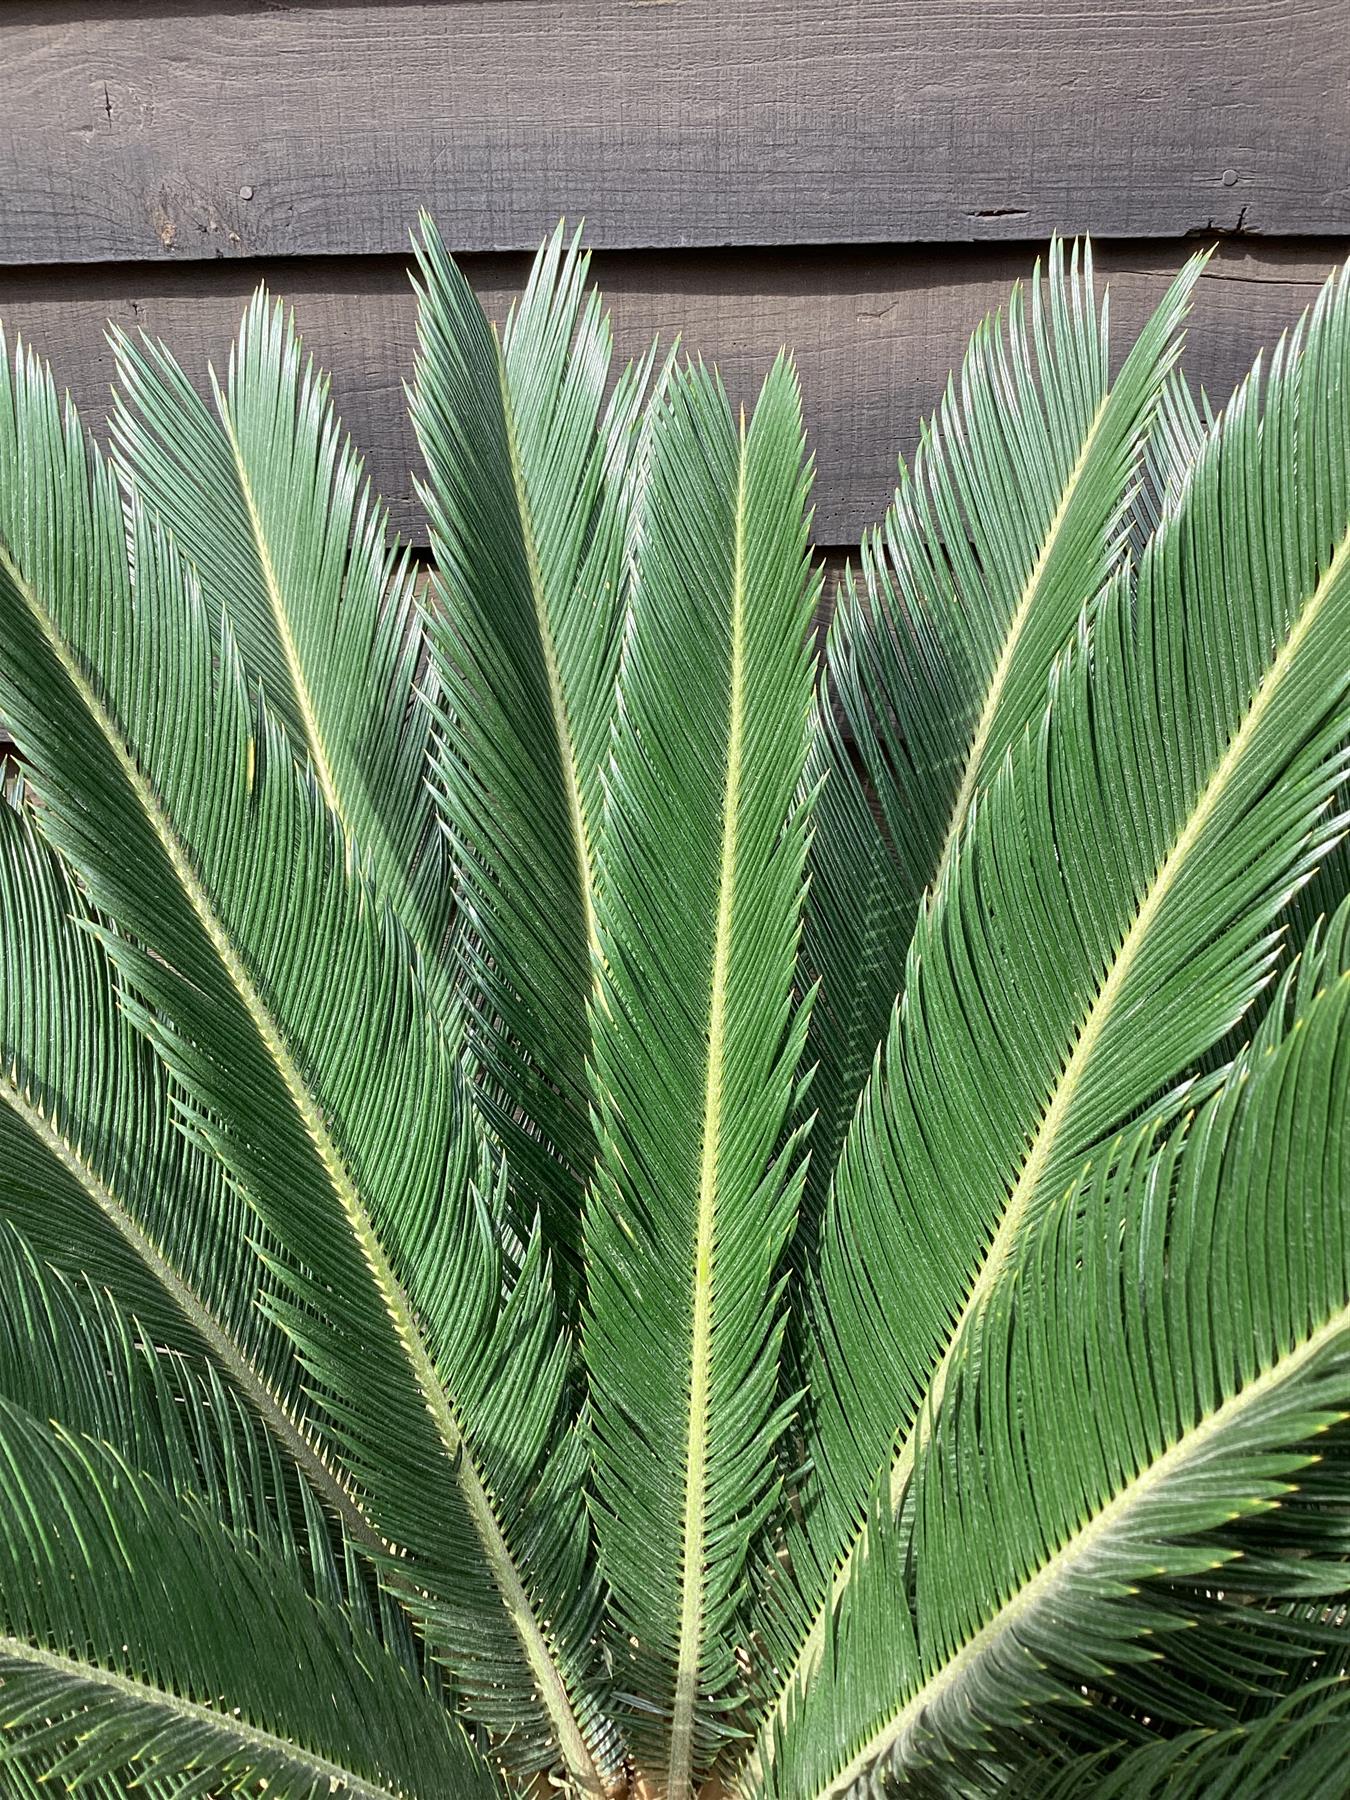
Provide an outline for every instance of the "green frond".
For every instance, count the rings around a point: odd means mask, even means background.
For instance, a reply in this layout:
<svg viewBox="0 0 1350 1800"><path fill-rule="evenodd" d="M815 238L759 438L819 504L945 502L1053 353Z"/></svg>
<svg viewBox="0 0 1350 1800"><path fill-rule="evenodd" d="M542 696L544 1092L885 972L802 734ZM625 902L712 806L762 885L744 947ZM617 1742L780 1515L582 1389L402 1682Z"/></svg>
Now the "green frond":
<svg viewBox="0 0 1350 1800"><path fill-rule="evenodd" d="M1350 895L1350 790L1343 788L1337 802L1341 835L1328 845L1311 878L1293 897L1285 913L1286 953L1291 959L1297 957L1308 942L1319 921L1336 913Z"/></svg>
<svg viewBox="0 0 1350 1800"><path fill-rule="evenodd" d="M112 454L100 452L32 354L0 352L0 966L0 1797L172 1800L470 1800L474 1796L775 1800L1320 1797L1344 1788L1350 1654L1350 264L1216 417L1177 366L1182 322L1204 258L1189 261L1127 355L1113 357L1087 248L1062 245L981 329L851 568L820 660L803 412L787 351L739 420L715 371L648 356L621 372L579 237L553 232L499 336L427 217L414 244L419 354L410 399L435 562L426 583L397 542L290 317L260 289L201 395L163 344L119 334Z"/></svg>
<svg viewBox="0 0 1350 1800"><path fill-rule="evenodd" d="M261 1782L274 1800L317 1800L339 1792L356 1800L442 1800L446 1794L490 1796L504 1791L441 1706L371 1634L310 1596L286 1560L228 1531L201 1505L171 1495L102 1445L50 1426L0 1400L0 1769L43 1759L49 1784L105 1780L126 1768L171 1781L174 1796L256 1793Z"/></svg>
<svg viewBox="0 0 1350 1800"><path fill-rule="evenodd" d="M558 229L537 257L529 285L500 342L428 218L419 240L419 361L410 408L429 474L423 491L436 557L434 600L426 626L443 698L435 782L459 874L467 989L487 1111L506 1148L525 1218L540 1211L548 1244L576 1257L583 1194L595 1157L585 1070L596 933L595 852L600 810L600 764L607 750L634 534L635 451L651 359L624 374L606 406L612 339L596 293L585 286L588 260Z"/></svg>
<svg viewBox="0 0 1350 1800"><path fill-rule="evenodd" d="M60 1792L56 1767L59 1761L59 1752L12 1751L3 1772L11 1787L11 1800L50 1800L54 1792ZM128 1783L134 1773L124 1768L109 1775L87 1779L80 1790L82 1800L126 1800ZM183 1791L181 1777L171 1777L161 1780L139 1778L136 1792L137 1800L177 1800Z"/></svg>
<svg viewBox="0 0 1350 1800"><path fill-rule="evenodd" d="M1276 1047L1285 1034L1297 1023L1306 1005L1339 974L1350 971L1350 895L1346 896L1329 916L1321 915L1313 919L1295 954L1289 957L1272 989L1269 1001L1250 1036L1250 1052L1255 1057ZM1246 1047L1235 1050L1235 1058Z"/></svg>
<svg viewBox="0 0 1350 1800"><path fill-rule="evenodd" d="M285 1548L293 1550L292 1520L270 1504L285 1486L280 1462L246 1415L235 1415L222 1387L210 1382L209 1367L153 1344L107 1293L85 1280L77 1284L39 1259L23 1236L7 1223L0 1227L0 1280L5 1301L0 1313L0 1397L39 1418L57 1422L68 1432L97 1439L170 1492L211 1498L213 1511L235 1529L269 1537L274 1530L286 1534ZM221 1429L227 1452L199 1459L201 1445ZM246 1486L236 1474L246 1460L262 1478ZM230 1470L220 1486L215 1480L225 1462ZM249 1509L241 1518L232 1509L241 1504Z"/></svg>
<svg viewBox="0 0 1350 1800"><path fill-rule="evenodd" d="M1182 370L1175 367L1163 384L1158 406L1145 437L1140 477L1131 512L1129 550L1136 563L1141 560L1150 537L1179 500L1214 417L1203 395L1198 405Z"/></svg>
<svg viewBox="0 0 1350 1800"><path fill-rule="evenodd" d="M654 423L648 506L623 669L599 856L598 934L603 974L592 1020L600 1163L586 1224L587 1309L583 1337L593 1403L599 1541L621 1628L636 1642L616 1680L649 1715L643 1735L667 1766L662 1792L682 1800L732 1722L728 1716L742 1686L733 1650L748 1544L773 1496L773 1451L782 1420L774 1392L782 1324L778 1264L792 1227L803 1172L796 1138L783 1140L807 1018L791 999L806 854L807 810L796 796L809 728L812 682L807 636L815 594L807 555L807 490L799 396L791 365L779 359L749 423L737 427L719 382L700 367L674 377Z"/></svg>
<svg viewBox="0 0 1350 1800"><path fill-rule="evenodd" d="M425 778L431 714L416 696L422 647L410 556L387 537L387 519L333 410L327 381L305 357L291 317L260 288L245 311L223 386L212 372L213 414L162 343L112 332L118 371L113 428L114 457L124 480L164 522L182 555L195 567L208 608L228 616L248 680L257 682L350 838L366 856L377 890L403 921L441 1006L448 1009L454 902L443 837L436 829Z"/></svg>
<svg viewBox="0 0 1350 1800"><path fill-rule="evenodd" d="M0 1397L75 1437L96 1439L173 1496L191 1496L232 1532L260 1545L295 1569L309 1592L380 1632L409 1662L416 1662L407 1622L373 1586L368 1547L336 1533L313 1492L238 1393L227 1388L213 1365L164 1348L146 1337L142 1323L126 1315L108 1293L84 1277L76 1283L41 1261L12 1225L0 1229Z"/></svg>
<svg viewBox="0 0 1350 1800"><path fill-rule="evenodd" d="M117 924L99 937L120 975L124 1010L154 1044L182 1093L186 1124L242 1188L266 1227L272 1275L284 1290L269 1302L303 1358L317 1411L381 1538L408 1555L437 1650L452 1667L477 1716L512 1733L509 1754L532 1768L561 1756L581 1785L601 1786L587 1736L594 1715L584 1676L592 1595L582 1497L536 1510L533 1495L555 1450L574 1469L580 1453L560 1406L566 1363L537 1251L508 1295L490 1217L478 1191L479 1162L453 1050L430 1006L405 936L351 860L349 843L269 715L255 711L227 624L213 620L171 544L134 504L130 562L115 485L36 364L20 357L0 385L0 615L10 655L0 669L0 702L38 790L40 827L78 872L96 908ZM524 1317L523 1347L508 1364L500 1347Z"/></svg>
<svg viewBox="0 0 1350 1800"><path fill-rule="evenodd" d="M1350 777L1339 788L1336 801L1342 835L1330 845L1309 882L1295 895L1287 912L1290 945L1295 950L1305 940L1311 927L1320 916L1332 914L1350 892ZM1323 342L1318 348L1320 363L1312 379L1333 384L1342 378L1335 365L1335 345ZM1346 722L1345 738L1350 747L1350 721Z"/></svg>
<svg viewBox="0 0 1350 1800"><path fill-rule="evenodd" d="M1102 1698L1107 1716L1094 1728L1079 1727L1056 1742L1033 1731L1024 1756L1008 1751L1002 1758L1010 1786L1038 1760L1046 1777L1057 1762L1079 1763L1103 1741L1110 1742L1112 1758L1128 1757L1133 1747L1187 1735L1192 1729L1220 1734L1250 1722L1257 1724L1286 1697L1304 1693L1338 1672L1343 1675L1350 1646L1350 1619L1341 1601L1274 1599L1261 1593L1256 1560L1250 1556L1245 1566L1248 1588L1231 1594L1224 1588L1205 1587L1204 1602L1190 1615L1186 1629L1166 1636L1166 1679L1162 1681L1147 1658L1141 1663L1142 1686L1136 1695L1132 1666L1122 1662L1115 1673L1115 1692ZM1299 1530L1295 1514L1280 1510L1265 1519L1266 1530ZM1341 1485L1346 1471L1343 1440L1331 1460ZM1330 1533L1325 1534L1323 1550L1338 1554ZM1292 1570L1286 1560L1280 1579L1287 1585ZM1322 1442L1344 1439L1343 1427Z"/></svg>
<svg viewBox="0 0 1350 1800"><path fill-rule="evenodd" d="M1350 810L1342 810L1340 818L1341 836L1328 848L1311 879L1297 894L1289 910L1290 936L1294 944L1302 943L1317 920L1335 911L1350 894ZM1342 793L1341 808L1350 807L1350 794Z"/></svg>
<svg viewBox="0 0 1350 1800"><path fill-rule="evenodd" d="M1175 1106L1188 1071L1248 1009L1272 972L1279 914L1335 829L1327 808L1344 774L1344 717L1350 670L1350 382L1328 380L1326 367L1350 368L1350 279L1326 287L1307 328L1276 353L1264 399L1249 381L1209 437L1179 503L1150 544L1134 591L1123 572L1114 579L1079 644L1056 668L1049 711L1001 769L921 917L907 967L905 996L844 1148L825 1221L808 1426L815 1471L803 1492L803 1528L790 1536L795 1580L777 1584L786 1610L779 1664L805 1674L818 1653L829 1592L845 1584L866 1501L882 1470L898 1500L965 1326L980 1311L1037 1219L1092 1154L1146 1105Z"/></svg>
<svg viewBox="0 0 1350 1800"><path fill-rule="evenodd" d="M897 1519L883 1490L860 1561L837 1609L816 1679L793 1706L761 1793L825 1797L903 1782L907 1792L943 1794L999 1755L1002 1743L1119 1744L1167 1707L1173 1642L1185 1659L1189 1625L1207 1612L1207 1591L1341 1602L1349 1591L1345 1528L1332 1496L1345 1493L1350 1367L1350 976L1341 976L1312 1003L1277 1049L1241 1065L1233 1080L1156 1152L1147 1127L1054 1207L1014 1279L999 1285L968 1336ZM1211 1633L1211 1685L1240 1707L1248 1690L1244 1667L1225 1670L1223 1644Z"/></svg>
<svg viewBox="0 0 1350 1800"><path fill-rule="evenodd" d="M173 1123L174 1098L165 1072L119 1011L115 972L96 934L102 921L35 826L30 801L0 805L0 1135L5 1161L4 1216L29 1235L43 1256L77 1273L84 1270L119 1293L171 1344L192 1345L206 1333L236 1347L268 1387L278 1382L287 1346L253 1305L264 1271L247 1240L247 1208L230 1194L211 1162L188 1145Z"/></svg>
<svg viewBox="0 0 1350 1800"><path fill-rule="evenodd" d="M1005 1789L1009 1800L1077 1800L1089 1793L1097 1800L1154 1800L1163 1793L1171 1800L1278 1800L1283 1796L1297 1796L1299 1800L1339 1800L1345 1789L1345 1745L1350 1727L1350 1681L1343 1675L1309 1683L1301 1693L1286 1696L1258 1716L1219 1730L1194 1730L1175 1738L1139 1746L1120 1758L1101 1751L1082 1757L1057 1772L1048 1771L1043 1761L1021 1787Z"/></svg>
<svg viewBox="0 0 1350 1800"><path fill-rule="evenodd" d="M113 967L96 933L104 924L34 826L29 803L0 804L0 1142L5 1172L0 1217L25 1233L43 1259L108 1287L145 1322L158 1342L191 1353L205 1352L344 1526L371 1546L380 1545L352 1489L318 1448L300 1367L284 1334L269 1322L259 1302L273 1284L257 1248L259 1226L218 1165L186 1140L174 1117L181 1102L166 1071L120 1010Z"/></svg>
<svg viewBox="0 0 1350 1800"><path fill-rule="evenodd" d="M812 851L811 888L803 946L803 985L821 985L806 1059L816 1068L809 1103L817 1112L805 1210L809 1229L818 1220L837 1158L900 990L920 899L949 865L972 804L1024 730L1043 711L1050 668L1125 552L1147 444L1179 449L1185 415L1172 378L1183 317L1205 258L1190 260L1110 381L1107 302L1095 302L1090 251L1053 241L1044 280L1038 263L1027 295L1014 286L1007 313L984 320L920 442L882 525L863 540L857 574L846 573L827 643L826 671L807 784L823 784Z"/></svg>

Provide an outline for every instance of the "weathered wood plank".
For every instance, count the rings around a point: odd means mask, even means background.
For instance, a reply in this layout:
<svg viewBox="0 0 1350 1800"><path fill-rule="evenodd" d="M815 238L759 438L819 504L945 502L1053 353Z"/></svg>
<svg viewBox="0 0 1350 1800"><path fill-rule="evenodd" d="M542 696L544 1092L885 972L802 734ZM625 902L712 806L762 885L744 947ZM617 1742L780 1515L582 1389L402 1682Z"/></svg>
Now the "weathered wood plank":
<svg viewBox="0 0 1350 1800"><path fill-rule="evenodd" d="M795 348L818 471L816 537L822 545L849 543L885 507L899 451L912 452L919 420L931 410L974 325L1032 265L1033 251L1022 246L931 252L901 249L768 253L600 254L594 270L610 302L620 349L635 354L656 334L719 362L734 396L748 399L781 343ZM310 350L333 374L335 397L401 529L420 542L424 534L410 479L416 455L401 392L414 358L414 309L403 262L393 258L341 263L323 261L0 272L0 319L48 356L92 423L105 417L113 362L103 336L106 319L165 338L194 379L223 357L247 295L260 275L292 302ZM1259 349L1291 323L1349 244L1327 241L1293 246L1236 243L1224 246L1201 283L1185 360L1192 377L1221 402ZM1190 246L1100 246L1098 267L1110 279L1114 343L1126 345ZM526 258L466 258L466 266L490 312L500 318L524 279Z"/></svg>
<svg viewBox="0 0 1350 1800"><path fill-rule="evenodd" d="M19 262L401 252L419 205L435 211L450 242L465 251L531 247L559 214L588 217L596 243L611 247L1028 239L1058 231L1157 236L1220 228L1280 234L1350 231L1350 37L1343 0L1133 0L1129 4L1060 6L1041 0L840 0L824 10L786 0L490 0L403 4L275 5L272 0L46 0L0 13L0 261Z"/></svg>

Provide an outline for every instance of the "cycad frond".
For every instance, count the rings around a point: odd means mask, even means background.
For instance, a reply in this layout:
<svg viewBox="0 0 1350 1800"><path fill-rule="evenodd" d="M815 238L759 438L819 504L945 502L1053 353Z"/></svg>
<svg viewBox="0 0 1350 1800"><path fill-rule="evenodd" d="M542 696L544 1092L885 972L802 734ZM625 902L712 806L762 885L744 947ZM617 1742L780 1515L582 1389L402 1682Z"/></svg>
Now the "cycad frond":
<svg viewBox="0 0 1350 1800"><path fill-rule="evenodd" d="M812 856L812 892L803 944L804 983L820 981L820 998L808 1049L816 1120L806 1213L814 1220L899 990L921 894L939 879L955 849L972 802L1043 705L1050 668L1123 553L1144 448L1179 349L1179 327L1205 258L1192 258L1134 344L1113 384L1108 369L1107 304L1094 301L1090 248L1072 248L1067 274L1057 239L1044 282L1037 265L1027 304L1015 286L1006 321L994 314L978 329L880 528L863 539L858 576L846 574L828 640L822 705L809 782L828 774Z"/></svg>
<svg viewBox="0 0 1350 1800"><path fill-rule="evenodd" d="M56 1772L61 1753L55 1750L12 1752L9 1762L2 1767L12 1789L10 1800L50 1800L58 1777ZM134 1773L139 1784L136 1790L137 1800L180 1800L183 1792L181 1776L171 1776L161 1780L144 1778L137 1772L122 1769L110 1774L86 1779L80 1791L83 1800L126 1800L128 1784Z"/></svg>
<svg viewBox="0 0 1350 1800"><path fill-rule="evenodd" d="M807 1020L791 998L806 853L806 809L796 795L809 727L811 674L806 637L814 597L807 556L802 424L795 376L781 360L739 433L719 383L700 367L675 377L654 426L648 511L624 664L601 843L598 929L604 971L593 1019L601 1163L586 1226L587 1307L584 1342L593 1402L599 1537L618 1615L637 1645L624 1678L655 1716L645 1735L664 1745L665 1793L682 1800L711 1755L740 1686L731 1636L750 1537L771 1498L780 1312L777 1266L793 1222L802 1173L797 1142L781 1143Z"/></svg>
<svg viewBox="0 0 1350 1800"><path fill-rule="evenodd" d="M227 1531L206 1508L169 1493L94 1440L74 1437L0 1400L0 1720L5 1727L0 1766L40 1759L49 1782L109 1778L125 1766L172 1781L175 1796L266 1792L280 1800L317 1800L339 1792L358 1800L440 1800L447 1794L488 1797L503 1792L456 1724L377 1638L308 1594L287 1560ZM202 1571L210 1574L210 1598L203 1604Z"/></svg>
<svg viewBox="0 0 1350 1800"><path fill-rule="evenodd" d="M360 1576L309 1493L297 1482L296 1469L238 1396L226 1388L212 1365L166 1349L146 1337L142 1323L127 1316L108 1293L88 1282L74 1283L36 1257L30 1245L10 1225L0 1225L0 1398L41 1420L56 1422L70 1437L95 1439L170 1495L189 1496L234 1534L261 1545L300 1574L309 1592L338 1606L351 1607L372 1629L376 1624L368 1563Z"/></svg>
<svg viewBox="0 0 1350 1800"><path fill-rule="evenodd" d="M1344 783L1335 803L1348 834L1329 846L1310 880L1293 898L1286 912L1287 939L1289 954L1295 957L1309 938L1320 920L1334 914L1350 894L1350 785Z"/></svg>
<svg viewBox="0 0 1350 1800"><path fill-rule="evenodd" d="M1350 894L1343 894L1331 913L1321 912L1307 920L1303 935L1287 934L1283 946L1287 959L1249 1038L1250 1051L1256 1056L1273 1049L1298 1019L1301 1006L1336 974L1350 970ZM1299 917L1298 900L1302 899L1303 889L1285 915ZM1341 840L1330 853L1333 859L1339 858L1345 842ZM1232 1046L1234 1061L1248 1043Z"/></svg>
<svg viewBox="0 0 1350 1800"><path fill-rule="evenodd" d="M382 1537L413 1556L437 1651L452 1663L481 1717L511 1725L511 1752L532 1766L561 1754L582 1785L601 1786L587 1738L583 1667L592 1597L581 1496L564 1481L536 1508L534 1491L555 1446L574 1470L577 1451L559 1411L566 1364L537 1252L507 1300L453 1050L431 1009L405 937L352 863L349 844L273 722L254 712L228 629L217 631L172 545L133 507L130 563L115 486L34 362L20 358L0 388L0 609L11 657L0 670L0 699L41 799L40 822L118 929L100 939L120 972L126 1008L155 1045L190 1104L192 1129L248 1194L269 1232L274 1272L287 1291L270 1305L298 1346L338 1451ZM548 1543L526 1577L509 1547L518 1532L532 1556ZM508 1366L500 1346L519 1327L523 1348Z"/></svg>
<svg viewBox="0 0 1350 1800"><path fill-rule="evenodd" d="M1343 1672L1311 1681L1239 1723L1219 1729L1199 1729L1133 1749L1121 1757L1102 1751L1088 1753L1056 1771L1043 1759L1024 1784L1006 1789L1007 1800L1077 1800L1089 1793L1097 1800L1152 1800L1164 1793L1168 1800L1251 1800L1251 1796L1297 1796L1299 1800L1339 1800L1345 1789L1345 1745L1350 1728L1350 1683Z"/></svg>
<svg viewBox="0 0 1350 1800"><path fill-rule="evenodd" d="M1132 505L1129 549L1136 562L1141 559L1150 538L1169 509L1177 503L1214 418L1204 394L1197 404L1182 369L1174 369L1163 385L1160 400L1145 441L1139 485Z"/></svg>
<svg viewBox="0 0 1350 1800"><path fill-rule="evenodd" d="M528 1205L543 1215L547 1242L576 1255L583 1191L594 1160L585 1071L596 930L595 847L599 826L600 763L607 748L632 545L633 453L651 360L625 374L605 407L612 341L576 239L565 247L561 226L537 258L529 285L500 342L428 218L419 243L419 363L411 410L429 473L424 493L436 555L435 602L426 623L445 708L436 767L439 796L459 869L467 981L486 1101Z"/></svg>
<svg viewBox="0 0 1350 1800"><path fill-rule="evenodd" d="M1344 1529L1318 1478L1331 1459L1331 1492L1344 1492L1350 1373L1350 976L1342 976L1307 1008L1280 1048L1253 1062L1154 1155L1147 1127L1099 1173L1089 1173L1050 1214L1017 1275L994 1292L967 1339L897 1519L884 1492L867 1543L831 1627L824 1661L788 1722L765 1794L842 1795L879 1776L939 1795L998 1756L1002 1739L1092 1742L1109 1716L1084 1707L1084 1687L1124 1696L1124 1719L1167 1712L1169 1637L1206 1611L1206 1590L1343 1599L1348 1587ZM1224 1682L1223 1648L1214 1640L1216 1689ZM1247 1686L1235 1670L1232 1699Z"/></svg>
<svg viewBox="0 0 1350 1800"><path fill-rule="evenodd" d="M1244 1013L1269 976L1282 906L1319 858L1332 827L1326 811L1343 773L1344 706L1350 674L1350 383L1325 380L1327 358L1350 362L1350 280L1325 288L1308 329L1276 353L1264 402L1249 381L1209 438L1179 502L1150 545L1134 593L1123 572L1115 578L1076 650L1057 668L1048 715L1005 764L920 920L907 968L905 997L840 1159L823 1234L809 1443L816 1462L793 1559L814 1625L801 1667L814 1660L832 1571L858 1537L857 1515L883 1468L897 1501L964 1327L979 1312L1035 1219L1096 1148L1185 1073ZM877 1303L904 1294L904 1314L882 1318Z"/></svg>
<svg viewBox="0 0 1350 1800"><path fill-rule="evenodd" d="M96 452L31 355L0 363L0 718L13 738L0 799L0 1795L162 1800L420 1800L561 1793L598 1800L822 1800L898 1790L939 1800L1317 1794L1343 1786L1350 1608L1350 265L1216 420L1173 367L1190 263L1112 382L1089 267L1055 243L1048 277L983 329L847 589L816 696L807 455L787 352L739 425L715 371L640 363L611 384L609 331L576 240L550 239L501 338L424 220L415 411L438 566L424 607L287 319L259 294L211 404L157 343L121 339L115 462Z"/></svg>
<svg viewBox="0 0 1350 1800"><path fill-rule="evenodd" d="M311 767L322 796L368 861L377 890L404 923L442 1006L448 1006L449 931L454 909L443 839L435 829L425 777L431 717L415 696L421 641L409 554L387 540L385 510L372 498L362 467L334 412L327 382L304 357L292 319L259 288L244 315L223 385L212 373L214 415L161 343L113 333L118 370L113 440L118 469L164 523L197 573L207 606L229 618L244 668Z"/></svg>
<svg viewBox="0 0 1350 1800"><path fill-rule="evenodd" d="M360 1509L357 1493L319 1449L298 1359L258 1302L274 1286L255 1244L257 1224L218 1166L177 1129L175 1093L167 1072L119 1010L113 966L96 933L104 924L34 826L28 801L20 794L0 808L0 1144L4 1156L4 1213L52 1263L108 1286L152 1328L157 1342L208 1355L347 1529L377 1548L380 1540Z"/></svg>

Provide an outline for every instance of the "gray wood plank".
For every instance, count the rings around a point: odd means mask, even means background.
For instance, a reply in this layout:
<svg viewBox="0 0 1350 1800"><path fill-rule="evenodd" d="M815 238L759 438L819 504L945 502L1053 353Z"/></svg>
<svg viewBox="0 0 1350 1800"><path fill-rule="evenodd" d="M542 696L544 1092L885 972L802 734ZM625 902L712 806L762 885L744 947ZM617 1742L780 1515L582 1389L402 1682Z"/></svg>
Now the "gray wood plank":
<svg viewBox="0 0 1350 1800"><path fill-rule="evenodd" d="M279 5L265 0L50 0L0 11L0 259L10 263L401 252L419 205L429 207L460 250L530 248L559 215L588 218L596 243L611 247L1025 239L1090 229L1099 236L1182 235L1195 229L1287 234L1350 231L1350 40L1344 0L1150 0L1064 6L1041 0L838 0L826 9L788 0L456 0L452 3Z"/></svg>
<svg viewBox="0 0 1350 1800"><path fill-rule="evenodd" d="M638 353L656 334L719 362L734 397L749 400L780 344L795 348L811 440L817 457L816 538L823 545L849 544L887 504L899 452L912 453L920 420L933 406L973 327L1031 267L1033 250L1022 246L930 252L910 249L776 252L602 253L593 268L611 304L618 343L624 354ZM196 380L211 358L221 365L245 299L260 275L292 302L310 350L332 373L336 400L403 532L419 543L425 535L410 480L416 454L401 392L414 358L414 309L403 262L393 259L289 262L0 272L0 319L46 354L92 424L105 418L113 362L103 336L106 319L163 337ZM1200 284L1185 365L1219 403L1259 350L1294 319L1350 244L1325 240L1297 245L1241 243L1224 246ZM1099 246L1098 266L1110 282L1114 346L1119 354L1183 259L1189 245ZM525 277L526 258L466 258L466 266L490 313L500 318Z"/></svg>

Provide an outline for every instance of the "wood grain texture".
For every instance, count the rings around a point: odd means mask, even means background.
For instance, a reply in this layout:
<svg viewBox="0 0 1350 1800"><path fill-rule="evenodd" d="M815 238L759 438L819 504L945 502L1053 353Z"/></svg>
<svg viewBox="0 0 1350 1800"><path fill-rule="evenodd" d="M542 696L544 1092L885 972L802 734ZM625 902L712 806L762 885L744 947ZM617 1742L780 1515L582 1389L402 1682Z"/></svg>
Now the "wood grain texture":
<svg viewBox="0 0 1350 1800"><path fill-rule="evenodd" d="M822 545L848 544L883 510L892 489L897 453L913 451L920 419L932 409L974 326L1033 265L1034 248L1019 246L930 252L905 249L766 253L600 254L593 269L611 305L619 348L634 355L656 335L719 362L734 397L748 399L782 343L795 349L817 466L815 536ZM221 367L245 300L259 277L291 301L311 352L332 374L336 401L402 531L420 543L425 536L412 485L415 451L401 387L414 367L414 305L401 258L338 263L321 259L270 264L0 272L0 319L46 355L93 425L105 418L113 360L104 338L106 319L165 338L191 376L200 382L209 359ZM1326 240L1295 245L1239 242L1223 246L1200 284L1185 361L1192 378L1222 402L1261 346L1274 344L1350 245ZM1114 347L1119 356L1191 246L1138 244L1098 247L1098 267L1110 284ZM464 264L491 314L500 319L524 280L527 258L488 256Z"/></svg>
<svg viewBox="0 0 1350 1800"><path fill-rule="evenodd" d="M1023 239L1090 229L1100 237L1240 229L1272 235L1350 231L1350 39L1344 0L1076 0L834 0L826 9L790 0L458 0L442 4L277 4L275 0L50 0L0 11L0 260L10 263L400 253L418 206L430 207L457 250L531 248L560 214L587 218L598 245L628 247Z"/></svg>

